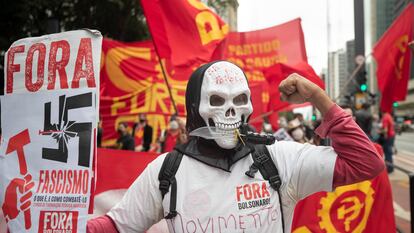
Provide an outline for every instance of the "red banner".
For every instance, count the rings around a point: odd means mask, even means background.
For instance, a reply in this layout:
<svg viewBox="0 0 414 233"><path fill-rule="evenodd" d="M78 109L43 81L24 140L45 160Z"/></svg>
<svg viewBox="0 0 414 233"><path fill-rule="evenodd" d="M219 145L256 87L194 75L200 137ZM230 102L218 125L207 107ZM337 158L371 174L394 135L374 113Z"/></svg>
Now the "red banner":
<svg viewBox="0 0 414 233"><path fill-rule="evenodd" d="M182 66L189 67L202 64L210 61L213 52L217 45L226 35L229 29L228 25L223 22L220 17L211 11L208 7L198 0L141 0L142 5L146 16L150 31L160 55L164 58L170 58L172 62L175 66Z"/></svg>
<svg viewBox="0 0 414 233"><path fill-rule="evenodd" d="M117 137L116 129L119 122L127 122L132 126L138 119L138 113L146 113L148 122L153 128L155 133L152 138L155 140L160 129L165 129L170 116L175 113L162 72L160 64L156 57L154 48L151 42L146 42L124 43L107 39L104 39L102 47L101 70L101 93L100 112L103 122L103 145L107 146L114 144ZM185 116L185 95L186 81L179 81L172 78L167 74L174 72L168 64L165 66L168 79L171 87L171 91L180 115Z"/></svg>
<svg viewBox="0 0 414 233"><path fill-rule="evenodd" d="M97 180L95 194L97 195L101 193L109 190L122 189L128 189L133 182L142 172L151 161L158 157L158 154L154 153L141 152L137 152L121 150L105 149L98 148L97 175Z"/></svg>
<svg viewBox="0 0 414 233"><path fill-rule="evenodd" d="M307 59L303 34L300 19L296 19L280 25L265 29L247 32L230 32L227 37L220 45L214 55L214 59L226 59L236 64L244 70L250 82L265 82L265 78L263 74L263 70L278 63L282 63L292 65L302 62L307 62Z"/></svg>
<svg viewBox="0 0 414 233"><path fill-rule="evenodd" d="M382 110L388 112L392 111L392 105L394 101L405 100L407 93L407 89L410 72L411 57L412 53L408 45L409 42L413 40L414 5L411 2L384 34L375 46L373 50L373 54L378 64L377 73L378 87L382 95L380 105Z"/></svg>

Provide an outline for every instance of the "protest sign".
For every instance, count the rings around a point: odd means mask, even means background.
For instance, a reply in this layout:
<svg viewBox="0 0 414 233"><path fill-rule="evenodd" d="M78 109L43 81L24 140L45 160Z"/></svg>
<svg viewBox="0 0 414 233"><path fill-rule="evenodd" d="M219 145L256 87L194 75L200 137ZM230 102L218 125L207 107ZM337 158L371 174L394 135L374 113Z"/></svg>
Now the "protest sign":
<svg viewBox="0 0 414 233"><path fill-rule="evenodd" d="M91 197L94 189L95 177L94 166L96 146L96 133L99 103L99 75L102 37L99 32L90 30L79 30L39 37L22 39L13 43L5 55L5 95L1 99L2 140L0 150L0 203L3 216L10 232L45 232L64 233L85 232L87 216L93 205Z"/></svg>

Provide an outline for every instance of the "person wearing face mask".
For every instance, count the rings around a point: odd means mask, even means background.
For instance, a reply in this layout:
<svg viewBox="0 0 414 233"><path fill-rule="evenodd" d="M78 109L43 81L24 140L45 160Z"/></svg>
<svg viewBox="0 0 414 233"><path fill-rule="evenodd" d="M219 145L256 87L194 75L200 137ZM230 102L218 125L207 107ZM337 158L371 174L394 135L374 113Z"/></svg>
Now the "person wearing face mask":
<svg viewBox="0 0 414 233"><path fill-rule="evenodd" d="M163 136L160 138L161 144L161 152L163 153L168 152L173 150L173 149L179 141L180 135L180 131L178 122L175 120L171 120L169 123L169 125L167 131L165 131Z"/></svg>
<svg viewBox="0 0 414 233"><path fill-rule="evenodd" d="M291 137L297 142L302 143L304 143L308 141L305 136L305 133L303 127L300 122L297 118L295 118L288 123L288 132Z"/></svg>
<svg viewBox="0 0 414 233"><path fill-rule="evenodd" d="M299 113L295 113L294 115L294 119L298 119L305 134L305 138L308 142L309 141L313 138L314 132L311 127L310 127L306 124L304 119L303 114Z"/></svg>

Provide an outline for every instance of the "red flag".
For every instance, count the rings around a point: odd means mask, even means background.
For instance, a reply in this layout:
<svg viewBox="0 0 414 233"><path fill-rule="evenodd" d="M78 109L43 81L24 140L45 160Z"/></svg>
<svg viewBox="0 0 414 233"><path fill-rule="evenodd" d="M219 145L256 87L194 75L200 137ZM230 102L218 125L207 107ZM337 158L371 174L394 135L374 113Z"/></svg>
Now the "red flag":
<svg viewBox="0 0 414 233"><path fill-rule="evenodd" d="M407 89L410 71L411 57L411 52L408 44L413 38L414 6L411 2L397 19L393 23L376 44L373 50L373 56L375 57L378 66L377 71L378 87L382 95L380 107L383 111L390 112L394 101L405 100L407 93Z"/></svg>
<svg viewBox="0 0 414 233"><path fill-rule="evenodd" d="M302 200L296 205L294 217L292 224L292 233L309 232L321 233L330 232L355 232L380 233L395 232L396 228L391 187L387 172L383 171L382 173L372 180L350 185L338 187L332 192L322 192L316 193ZM373 144L378 152L383 155L382 149L379 144Z"/></svg>
<svg viewBox="0 0 414 233"><path fill-rule="evenodd" d="M142 0L141 3L144 13L147 19L147 24L151 35L153 35L152 38L153 41L158 54L162 58L169 58L171 51L168 42L164 25L163 20L161 17L163 13L159 5L158 1L152 0Z"/></svg>
<svg viewBox="0 0 414 233"><path fill-rule="evenodd" d="M213 57L216 59L226 59L236 64L243 69L250 82L264 82L263 71L267 68L279 63L284 63L289 65L293 65L302 62L307 62L307 58L303 33L301 25L301 19L298 18L282 24L268 28L254 31L244 32L231 32L222 42L215 52Z"/></svg>
<svg viewBox="0 0 414 233"><path fill-rule="evenodd" d="M291 73L296 73L306 78L319 86L325 90L325 86L323 80L317 75L313 69L308 63L304 62L300 62L292 67L288 65L280 63L274 65L268 68L264 71L264 75L266 79L269 84L269 110L280 110L288 106L289 104L288 102L284 102L280 101L280 94L278 88L281 81L288 77Z"/></svg>
<svg viewBox="0 0 414 233"><path fill-rule="evenodd" d="M177 0L141 0L141 1L154 42L161 57L167 58L171 58L172 63L177 66L183 65L188 66L198 65L202 63L209 62L213 52L220 41L225 37L228 32L228 25L223 22L219 16L214 13L206 6L198 0L191 0L187 1Z"/></svg>

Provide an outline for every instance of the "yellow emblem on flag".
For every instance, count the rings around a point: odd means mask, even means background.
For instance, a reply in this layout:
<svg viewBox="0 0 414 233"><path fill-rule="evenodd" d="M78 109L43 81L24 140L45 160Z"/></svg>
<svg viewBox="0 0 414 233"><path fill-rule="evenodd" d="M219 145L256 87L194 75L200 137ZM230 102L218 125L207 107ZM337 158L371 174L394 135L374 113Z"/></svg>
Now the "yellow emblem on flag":
<svg viewBox="0 0 414 233"><path fill-rule="evenodd" d="M373 196L375 192L371 185L371 181L366 181L356 184L339 187L333 192L329 192L326 197L320 199L321 208L317 213L321 220L319 223L321 229L325 229L328 233L333 232L345 232L360 233L364 231L374 200Z"/></svg>

